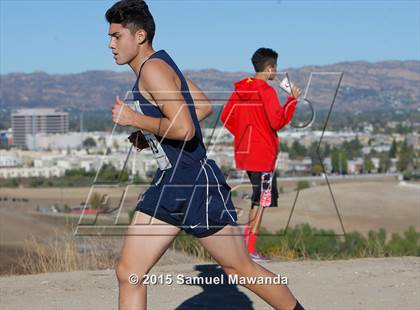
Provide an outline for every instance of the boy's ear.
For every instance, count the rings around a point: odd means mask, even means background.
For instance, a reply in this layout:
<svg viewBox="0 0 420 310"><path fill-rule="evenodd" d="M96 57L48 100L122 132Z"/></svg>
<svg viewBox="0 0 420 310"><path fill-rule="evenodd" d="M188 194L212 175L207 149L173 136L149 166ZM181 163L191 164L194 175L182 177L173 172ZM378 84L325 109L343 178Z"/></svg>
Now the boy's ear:
<svg viewBox="0 0 420 310"><path fill-rule="evenodd" d="M143 29L139 29L136 33L136 38L138 42L139 45L141 45L145 43L147 39L147 32Z"/></svg>

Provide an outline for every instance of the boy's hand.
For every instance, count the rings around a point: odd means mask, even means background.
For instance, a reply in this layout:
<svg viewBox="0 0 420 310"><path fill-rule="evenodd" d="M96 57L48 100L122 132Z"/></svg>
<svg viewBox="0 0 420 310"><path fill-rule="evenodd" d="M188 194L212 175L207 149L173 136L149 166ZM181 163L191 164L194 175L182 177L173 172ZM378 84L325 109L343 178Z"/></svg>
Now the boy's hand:
<svg viewBox="0 0 420 310"><path fill-rule="evenodd" d="M290 96L296 98L296 99L301 95L301 91L299 87L295 85L293 85L291 89L291 93Z"/></svg>
<svg viewBox="0 0 420 310"><path fill-rule="evenodd" d="M132 133L131 134L128 138L129 141L136 147L138 151L140 151L144 149L149 147L149 145L147 142L147 141L141 131L137 131Z"/></svg>
<svg viewBox="0 0 420 310"><path fill-rule="evenodd" d="M116 99L115 103L112 109L112 118L113 122L119 125L124 126L131 125L133 119L132 115L137 112L135 112L129 107L117 96Z"/></svg>

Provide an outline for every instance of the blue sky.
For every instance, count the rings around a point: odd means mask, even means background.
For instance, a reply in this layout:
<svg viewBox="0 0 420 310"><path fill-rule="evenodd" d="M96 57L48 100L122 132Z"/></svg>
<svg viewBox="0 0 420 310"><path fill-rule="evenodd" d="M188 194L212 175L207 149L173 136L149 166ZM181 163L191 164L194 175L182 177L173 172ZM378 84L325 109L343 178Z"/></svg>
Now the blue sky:
<svg viewBox="0 0 420 310"><path fill-rule="evenodd" d="M147 1L157 24L154 48L167 50L182 70L214 68L225 71L252 71L250 56L259 47L271 47L279 52L279 68L329 64L343 61L364 60L374 62L385 60L420 59L419 20L420 2L416 0L408 1L287 1L283 0L261 1ZM106 0L46 1L29 0L25 1L0 0L0 73L44 71L51 73L76 73L88 70L128 70L128 66L120 67L115 64L108 48L107 24L103 13L115 2Z"/></svg>

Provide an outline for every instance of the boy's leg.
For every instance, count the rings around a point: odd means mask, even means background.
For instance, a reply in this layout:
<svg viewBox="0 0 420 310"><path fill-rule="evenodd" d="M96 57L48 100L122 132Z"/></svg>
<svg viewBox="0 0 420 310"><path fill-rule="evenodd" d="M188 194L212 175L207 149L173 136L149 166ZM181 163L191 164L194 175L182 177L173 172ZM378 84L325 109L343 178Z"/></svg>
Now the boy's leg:
<svg viewBox="0 0 420 310"><path fill-rule="evenodd" d="M151 216L137 211L134 214L132 222L129 226L127 232L115 270L117 278L119 282L119 310L138 309L146 309L147 303L146 288L142 283L143 276L148 273L153 266L165 252L179 231L178 227L167 224L154 218L151 220ZM138 284L129 281L129 277L133 274L138 277Z"/></svg>
<svg viewBox="0 0 420 310"><path fill-rule="evenodd" d="M274 172L262 173L260 175L260 203L258 207L254 208L258 210L255 213L255 219L250 227L248 241L248 251L253 254L256 250L256 243L258 234L259 234L265 207L267 207L273 203L273 199L277 199L277 188L276 175L275 170Z"/></svg>
<svg viewBox="0 0 420 310"><path fill-rule="evenodd" d="M228 225L214 235L198 239L203 246L222 267L226 274L237 274L246 277L256 277L260 276L267 277L275 277L276 275L256 263L252 261L248 253L242 238L239 228ZM286 285L244 285L249 289L255 293L276 309L289 310L293 310L296 304L296 300Z"/></svg>
<svg viewBox="0 0 420 310"><path fill-rule="evenodd" d="M254 223L255 223L257 218L258 206L253 205L250 210L249 213L249 220L248 222L250 225L252 227Z"/></svg>
<svg viewBox="0 0 420 310"><path fill-rule="evenodd" d="M251 208L249 212L248 218L248 222L245 228L244 233L244 238L246 242L247 245L249 240L249 235L250 233L253 229L257 220L258 207L259 203L258 203L260 195L260 183L261 173L259 172L247 171L247 174L249 178L252 187Z"/></svg>
<svg viewBox="0 0 420 310"><path fill-rule="evenodd" d="M258 181L259 185L259 195L258 199L259 201L259 205L257 208L256 216L250 228L247 247L250 253L256 253L256 245L257 237L259 233L259 229L261 222L265 206L271 201L271 185L272 175L273 174L269 173L262 172L258 174L259 178L256 181L254 176L254 182ZM254 200L258 197L253 197Z"/></svg>
<svg viewBox="0 0 420 310"><path fill-rule="evenodd" d="M251 227L250 232L257 234L259 233L259 231L261 224L263 216L264 210L264 208L258 206L253 208L256 209L255 216L253 223Z"/></svg>
<svg viewBox="0 0 420 310"><path fill-rule="evenodd" d="M248 237L252 227L253 227L253 222L254 224L257 214L257 207L253 205L251 205L251 206L248 217L248 221L245 227L244 232L244 237L246 244L248 241Z"/></svg>
<svg viewBox="0 0 420 310"><path fill-rule="evenodd" d="M256 252L256 247L257 237L259 233L259 230L263 216L264 208L259 206L257 206L253 208L256 210L255 214L255 218L251 226L250 225L249 235L247 240L247 244L248 252L252 253Z"/></svg>

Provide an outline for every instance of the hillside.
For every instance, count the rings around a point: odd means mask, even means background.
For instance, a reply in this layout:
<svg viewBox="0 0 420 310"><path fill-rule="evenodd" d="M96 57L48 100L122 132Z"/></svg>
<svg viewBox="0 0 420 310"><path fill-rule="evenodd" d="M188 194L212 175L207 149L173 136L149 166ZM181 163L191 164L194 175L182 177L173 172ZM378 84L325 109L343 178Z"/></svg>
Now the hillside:
<svg viewBox="0 0 420 310"><path fill-rule="evenodd" d="M308 81L311 72L317 72L312 79L312 85L308 93L310 99L315 102L322 108L328 108L338 80L338 75L322 75L322 72L344 72L344 76L337 100L337 109L355 110L388 109L413 109L417 107L420 97L420 61L389 61L374 63L359 61L355 62L345 62L322 66L307 66L300 68L286 68L280 70L289 72L289 77L304 89ZM124 96L125 92L130 90L135 80L133 72L91 71L74 74L48 74L44 72L38 71L31 73L13 73L0 76L1 87L0 100L0 110L7 111L14 108L29 107L53 107L64 110L71 111L83 110L90 111L109 109L116 95ZM211 70L187 71L183 72L204 90L217 91L223 92L232 90L234 82L249 74L242 72L224 72L210 69ZM215 93L213 97L227 97L227 94Z"/></svg>

